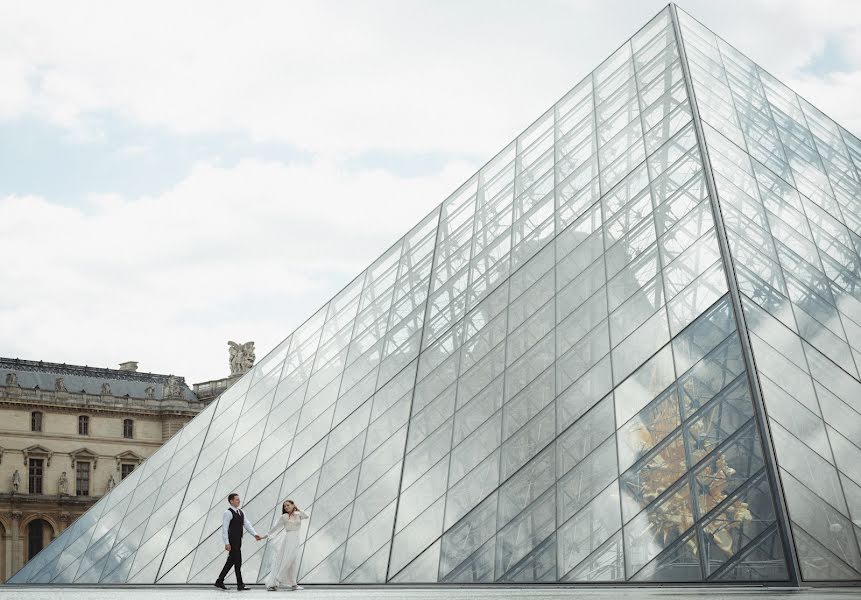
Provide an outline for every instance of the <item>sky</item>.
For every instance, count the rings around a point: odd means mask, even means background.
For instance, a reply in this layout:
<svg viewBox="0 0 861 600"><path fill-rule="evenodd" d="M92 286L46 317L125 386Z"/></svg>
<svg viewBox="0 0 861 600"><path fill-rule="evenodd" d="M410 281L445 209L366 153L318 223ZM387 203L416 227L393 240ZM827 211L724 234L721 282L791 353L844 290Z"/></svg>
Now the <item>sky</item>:
<svg viewBox="0 0 861 600"><path fill-rule="evenodd" d="M407 1L140 2L88 1L70 3L0 0L0 356L108 367L135 359L141 371L182 375L192 384L229 375L227 341L254 341L261 358L665 5L654 0ZM692 0L678 4L852 132L861 133L861 7L858 0Z"/></svg>

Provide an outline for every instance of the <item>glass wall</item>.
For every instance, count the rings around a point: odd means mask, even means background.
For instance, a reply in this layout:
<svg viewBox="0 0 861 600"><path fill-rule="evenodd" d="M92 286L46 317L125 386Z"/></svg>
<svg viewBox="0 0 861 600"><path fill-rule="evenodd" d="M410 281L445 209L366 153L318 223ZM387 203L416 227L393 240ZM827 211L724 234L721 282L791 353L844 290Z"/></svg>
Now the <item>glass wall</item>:
<svg viewBox="0 0 861 600"><path fill-rule="evenodd" d="M861 511L859 372L861 349L861 227L861 143L684 14L678 31L667 7L218 399L11 579L17 583L210 583L225 559L219 529L227 494L238 491L257 530L265 531L280 514L280 502L289 497L312 515L304 528L299 580L306 583L790 582L777 490L770 488L766 449L775 448L803 577L808 580L860 579L861 562L856 537ZM275 545L247 540L243 570L247 582L265 579ZM705 139L698 139L677 40L682 34ZM716 227L702 149L707 148L725 232ZM735 313L725 266L741 291L742 316ZM768 414L757 419L753 390L762 390ZM743 349L749 340L758 373L748 372ZM727 235L732 257L721 255L722 236Z"/></svg>
<svg viewBox="0 0 861 600"><path fill-rule="evenodd" d="M861 580L861 486L861 387L858 368L861 362L861 187L858 168L861 163L861 142L688 15L680 14L680 24L738 284L787 503L803 579L808 580Z"/></svg>

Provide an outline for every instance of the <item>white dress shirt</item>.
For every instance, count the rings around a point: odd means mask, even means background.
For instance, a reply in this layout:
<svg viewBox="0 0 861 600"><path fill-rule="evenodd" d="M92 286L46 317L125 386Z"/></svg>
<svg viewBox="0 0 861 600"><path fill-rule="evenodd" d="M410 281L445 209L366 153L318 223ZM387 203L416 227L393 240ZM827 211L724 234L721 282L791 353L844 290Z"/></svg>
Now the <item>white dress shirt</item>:
<svg viewBox="0 0 861 600"><path fill-rule="evenodd" d="M224 511L222 525L222 536L224 545L229 544L228 534L229 524L233 517L234 511L238 512L243 518L243 528L255 537L257 534L244 512L238 509L229 508Z"/></svg>

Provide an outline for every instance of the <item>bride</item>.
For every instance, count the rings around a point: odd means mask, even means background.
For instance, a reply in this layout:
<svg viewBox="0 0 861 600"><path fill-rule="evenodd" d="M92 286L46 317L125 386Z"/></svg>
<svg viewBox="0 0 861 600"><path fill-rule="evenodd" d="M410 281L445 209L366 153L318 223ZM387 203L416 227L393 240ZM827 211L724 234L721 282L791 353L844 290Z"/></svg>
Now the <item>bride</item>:
<svg viewBox="0 0 861 600"><path fill-rule="evenodd" d="M296 578L299 558L299 549L301 520L310 518L308 514L300 510L293 501L288 499L282 503L282 515L265 537L280 536L272 566L265 582L268 591L276 591L279 585L287 584L294 590L302 590L303 588L297 584Z"/></svg>

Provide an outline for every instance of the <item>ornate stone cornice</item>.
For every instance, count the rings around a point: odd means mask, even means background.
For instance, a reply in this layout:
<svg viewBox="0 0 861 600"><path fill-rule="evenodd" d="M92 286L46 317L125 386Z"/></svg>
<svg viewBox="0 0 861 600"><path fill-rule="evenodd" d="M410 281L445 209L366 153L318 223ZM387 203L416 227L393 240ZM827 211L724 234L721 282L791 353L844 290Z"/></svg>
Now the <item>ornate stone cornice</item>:
<svg viewBox="0 0 861 600"><path fill-rule="evenodd" d="M47 505L55 508L66 507L75 511L81 510L82 511L88 508L101 498L101 496L82 496L51 494L26 494L18 493L14 494L6 492L0 494L0 510L6 510L10 508L12 512L16 511L18 506Z"/></svg>
<svg viewBox="0 0 861 600"><path fill-rule="evenodd" d="M38 444L36 444L23 449L22 448L23 460L24 465L27 466L29 457L43 458L46 459L46 467L49 467L54 453L47 448Z"/></svg>
<svg viewBox="0 0 861 600"><path fill-rule="evenodd" d="M116 464L116 469L119 473L121 467L122 462L128 463L132 463L139 464L145 459L143 457L130 450L127 450L115 456Z"/></svg>
<svg viewBox="0 0 861 600"><path fill-rule="evenodd" d="M93 469L94 471L97 467L99 455L85 447L84 447L77 450L70 452L69 455L71 459L71 468L74 473L76 462L85 460L93 462Z"/></svg>
<svg viewBox="0 0 861 600"><path fill-rule="evenodd" d="M21 444L38 439L43 443L68 442L79 443L85 439L87 443L98 444L109 444L114 447L119 446L131 448L151 448L156 449L165 443L160 437L156 439L131 439L118 437L97 436L93 435L83 436L76 434L44 434L36 437L30 432L16 432L4 431L1 435L10 443L14 440L21 440ZM21 452L20 448L4 447L5 454ZM63 452L56 452L56 454L63 454Z"/></svg>
<svg viewBox="0 0 861 600"><path fill-rule="evenodd" d="M80 454L80 459L93 460L93 461L100 460L126 462L143 462L147 457L140 455L135 452L127 450L117 454L95 453L86 448L82 448L69 452L54 452L39 446L40 450L32 451L28 449L18 449L6 448L4 453L8 454L21 452L24 457L24 464L26 464L29 450L29 457L40 458L48 458L50 455L50 460L59 459L67 457L74 463L75 457ZM155 450L163 444L154 442L148 444L147 447Z"/></svg>
<svg viewBox="0 0 861 600"><path fill-rule="evenodd" d="M100 413L158 416L194 416L206 406L198 400L171 399L167 400L147 399L88 394L77 392L29 389L9 387L0 387L0 405L10 406L18 408L25 406L29 409L34 408L47 408L58 411Z"/></svg>

